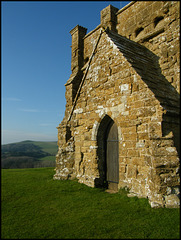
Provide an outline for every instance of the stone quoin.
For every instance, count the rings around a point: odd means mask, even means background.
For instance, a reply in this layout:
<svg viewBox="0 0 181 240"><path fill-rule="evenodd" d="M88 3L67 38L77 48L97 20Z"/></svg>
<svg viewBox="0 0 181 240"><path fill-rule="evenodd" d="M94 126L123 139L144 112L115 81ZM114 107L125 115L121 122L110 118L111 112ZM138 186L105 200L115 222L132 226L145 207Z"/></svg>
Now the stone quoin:
<svg viewBox="0 0 181 240"><path fill-rule="evenodd" d="M56 156L56 165L54 179L60 180L77 178L79 182L92 187L105 187L116 192L123 187L129 189L129 195L148 198L151 207L180 207L179 197L180 193L180 165L179 161L180 151L180 98L180 1L133 1L120 10L110 5L101 11L101 23L92 31L88 33L86 28L77 25L70 32L72 37L71 56L71 74L66 84L66 106L65 115L58 127L58 152Z"/></svg>

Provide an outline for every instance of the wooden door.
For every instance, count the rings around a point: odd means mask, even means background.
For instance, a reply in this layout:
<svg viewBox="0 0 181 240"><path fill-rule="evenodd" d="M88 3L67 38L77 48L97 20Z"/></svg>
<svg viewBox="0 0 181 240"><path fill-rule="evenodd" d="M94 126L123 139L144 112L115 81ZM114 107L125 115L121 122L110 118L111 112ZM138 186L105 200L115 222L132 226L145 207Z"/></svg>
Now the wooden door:
<svg viewBox="0 0 181 240"><path fill-rule="evenodd" d="M108 130L106 145L107 143L106 158L106 164L107 172L106 176L108 184L108 187L109 189L118 190L119 174L119 149L118 135L118 131L117 127L115 123L114 122Z"/></svg>

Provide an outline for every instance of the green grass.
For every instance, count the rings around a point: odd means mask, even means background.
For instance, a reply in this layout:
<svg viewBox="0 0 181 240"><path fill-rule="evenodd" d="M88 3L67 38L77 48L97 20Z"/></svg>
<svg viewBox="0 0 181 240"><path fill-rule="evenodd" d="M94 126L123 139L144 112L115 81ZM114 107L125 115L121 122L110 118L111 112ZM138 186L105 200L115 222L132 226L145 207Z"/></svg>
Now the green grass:
<svg viewBox="0 0 181 240"><path fill-rule="evenodd" d="M168 239L179 239L180 223L180 213L179 209L165 209L167 208L152 209L148 203L147 199L128 198L124 192L113 194L107 193L100 189L92 188L74 181L68 180L60 181L52 179L54 172L53 168L38 168L36 169L2 169L2 183L1 196L2 200L1 211L1 238L6 239L101 239Z"/></svg>
<svg viewBox="0 0 181 240"><path fill-rule="evenodd" d="M32 144L34 144L42 148L41 149L41 150L49 153L53 155L56 155L58 150L57 142L53 141L55 142L46 142L40 141L42 142L38 141L32 141Z"/></svg>
<svg viewBox="0 0 181 240"><path fill-rule="evenodd" d="M33 141L35 142L31 142L34 144L40 147L41 147L42 151L47 152L53 155L54 156L48 156L38 159L43 161L45 160L54 161L56 160L56 155L58 151L58 149L57 142L43 142Z"/></svg>

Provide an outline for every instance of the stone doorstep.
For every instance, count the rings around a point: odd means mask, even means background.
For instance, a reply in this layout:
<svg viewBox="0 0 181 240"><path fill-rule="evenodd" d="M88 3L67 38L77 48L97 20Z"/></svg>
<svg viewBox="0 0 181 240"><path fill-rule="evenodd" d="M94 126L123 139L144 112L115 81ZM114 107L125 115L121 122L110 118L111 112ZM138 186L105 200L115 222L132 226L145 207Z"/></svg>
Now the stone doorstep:
<svg viewBox="0 0 181 240"><path fill-rule="evenodd" d="M118 191L116 190L111 189L107 189L105 192L112 194L114 193L118 193Z"/></svg>
<svg viewBox="0 0 181 240"><path fill-rule="evenodd" d="M112 194L113 193L118 193L118 184L113 182L108 182L108 190L107 188L105 192L107 192Z"/></svg>

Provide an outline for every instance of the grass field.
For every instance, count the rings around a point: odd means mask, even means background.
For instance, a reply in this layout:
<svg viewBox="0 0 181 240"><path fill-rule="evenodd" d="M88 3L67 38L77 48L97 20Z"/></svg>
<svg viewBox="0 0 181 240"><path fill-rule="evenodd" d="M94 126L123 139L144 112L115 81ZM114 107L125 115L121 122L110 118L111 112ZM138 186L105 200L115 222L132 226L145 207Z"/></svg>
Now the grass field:
<svg viewBox="0 0 181 240"><path fill-rule="evenodd" d="M40 141L42 142L38 141L32 141L32 143L40 147L41 147L42 151L48 152L49 153L53 155L56 155L58 150L57 142L46 142Z"/></svg>
<svg viewBox="0 0 181 240"><path fill-rule="evenodd" d="M48 156L38 159L43 161L46 160L50 160L55 162L56 158L56 156L58 149L57 142L50 142L36 141L32 141L32 143L38 146L43 150L41 151L47 152L53 155L54 156Z"/></svg>
<svg viewBox="0 0 181 240"><path fill-rule="evenodd" d="M76 181L66 180L65 181L52 180L54 172L53 168L40 168L32 169L2 169L1 200L2 198L1 211L1 238L6 239L99 239L179 239L180 235L180 209L152 209L148 203L147 199L128 198L123 191L115 194L111 194L99 189L89 187Z"/></svg>

